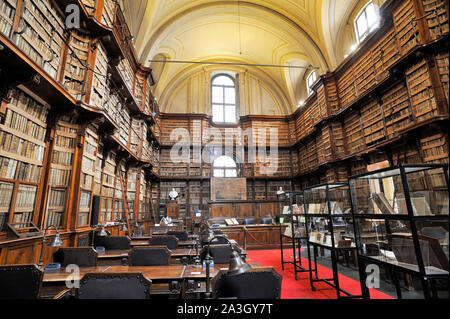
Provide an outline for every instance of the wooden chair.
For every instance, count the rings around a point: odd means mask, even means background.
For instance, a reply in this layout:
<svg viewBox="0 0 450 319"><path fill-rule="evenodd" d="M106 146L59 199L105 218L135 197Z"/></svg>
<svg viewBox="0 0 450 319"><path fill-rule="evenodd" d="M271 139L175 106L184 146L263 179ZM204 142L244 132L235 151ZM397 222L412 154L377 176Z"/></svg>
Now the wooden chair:
<svg viewBox="0 0 450 319"><path fill-rule="evenodd" d="M172 235L159 235L155 236L152 236L149 241L150 246L167 246L168 249L176 249L178 246L178 238Z"/></svg>
<svg viewBox="0 0 450 319"><path fill-rule="evenodd" d="M43 271L35 265L13 265L9 266L0 266L0 299L37 299L40 291L43 275Z"/></svg>
<svg viewBox="0 0 450 319"><path fill-rule="evenodd" d="M178 238L179 241L187 241L188 239L188 233L185 231L169 231L168 230L167 235L172 235Z"/></svg>
<svg viewBox="0 0 450 319"><path fill-rule="evenodd" d="M227 274L227 271L221 270L212 280L213 297L216 299L228 298L245 299L280 299L281 295L281 288L282 276L275 271L271 266L267 268L263 268L251 269L243 273L237 274Z"/></svg>
<svg viewBox="0 0 450 319"><path fill-rule="evenodd" d="M106 250L129 250L130 248L131 239L129 237L125 236L108 236L104 237L97 237L95 242L95 246L98 247L105 247Z"/></svg>
<svg viewBox="0 0 450 319"><path fill-rule="evenodd" d="M116 274L94 273L88 273L80 280L80 286L77 291L76 296L79 299L149 299L152 282L144 277L141 273L120 273Z"/></svg>
<svg viewBox="0 0 450 319"><path fill-rule="evenodd" d="M87 247L82 247L80 248L62 248L55 252L54 257L54 261L61 263L62 268L72 264L76 265L80 267L97 267L97 252L93 248Z"/></svg>
<svg viewBox="0 0 450 319"><path fill-rule="evenodd" d="M138 247L134 248L129 252L128 257L128 266L161 266L170 264L171 253L169 249L165 246L160 247L156 246L154 247Z"/></svg>

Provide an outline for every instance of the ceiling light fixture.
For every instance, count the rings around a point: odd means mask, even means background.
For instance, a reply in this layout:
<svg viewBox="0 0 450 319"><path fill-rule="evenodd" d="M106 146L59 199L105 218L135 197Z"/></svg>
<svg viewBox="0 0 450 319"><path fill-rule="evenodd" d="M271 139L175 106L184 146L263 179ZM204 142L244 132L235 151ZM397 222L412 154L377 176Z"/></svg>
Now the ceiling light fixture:
<svg viewBox="0 0 450 319"><path fill-rule="evenodd" d="M173 60L169 61L161 60L150 60L147 62L152 63L165 63L186 64L190 64L213 65L220 65L243 66L248 66L263 67L282 68L305 69L317 70L320 68L316 67L310 66L286 65L281 65L259 64L243 63L221 62L211 62L189 61L181 61Z"/></svg>

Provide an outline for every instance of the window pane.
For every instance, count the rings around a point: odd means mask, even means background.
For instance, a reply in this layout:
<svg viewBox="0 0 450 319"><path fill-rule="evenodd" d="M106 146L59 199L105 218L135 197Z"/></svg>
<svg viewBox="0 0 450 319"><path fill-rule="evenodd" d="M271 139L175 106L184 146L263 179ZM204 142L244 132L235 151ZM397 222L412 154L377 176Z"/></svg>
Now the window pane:
<svg viewBox="0 0 450 319"><path fill-rule="evenodd" d="M231 168L236 168L236 164L234 160L231 157L227 156L221 156L215 160L213 165L214 167Z"/></svg>
<svg viewBox="0 0 450 319"><path fill-rule="evenodd" d="M212 91L212 102L214 103L218 103L222 104L224 102L223 91L223 87L217 87L213 86Z"/></svg>
<svg viewBox="0 0 450 319"><path fill-rule="evenodd" d="M376 24L377 20L378 20L376 11L374 6L371 2L366 8L366 14L368 25L369 29L370 28Z"/></svg>
<svg viewBox="0 0 450 319"><path fill-rule="evenodd" d="M317 77L316 72L312 71L314 72L311 72L307 79L307 85L308 93L310 94L312 93L312 89L311 88L315 81L316 81Z"/></svg>
<svg viewBox="0 0 450 319"><path fill-rule="evenodd" d="M224 170L222 169L215 169L214 172L214 177L223 178L224 176Z"/></svg>
<svg viewBox="0 0 450 319"><path fill-rule="evenodd" d="M219 76L213 79L213 85L219 85L234 86L234 82L230 77L226 76Z"/></svg>
<svg viewBox="0 0 450 319"><path fill-rule="evenodd" d="M357 22L358 36L361 40L361 38L366 32L368 28L365 15L363 12L358 19Z"/></svg>
<svg viewBox="0 0 450 319"><path fill-rule="evenodd" d="M236 169L228 169L224 172L226 173L225 176L225 177L232 178L237 177L237 173Z"/></svg>
<svg viewBox="0 0 450 319"><path fill-rule="evenodd" d="M213 121L216 122L224 122L223 106L221 105L213 105L212 109L213 113Z"/></svg>
<svg viewBox="0 0 450 319"><path fill-rule="evenodd" d="M227 106L229 105L225 106L225 122L230 123L235 123L236 121L236 107L234 106Z"/></svg>
<svg viewBox="0 0 450 319"><path fill-rule="evenodd" d="M236 102L235 89L233 88L225 88L225 103L228 104L235 104Z"/></svg>

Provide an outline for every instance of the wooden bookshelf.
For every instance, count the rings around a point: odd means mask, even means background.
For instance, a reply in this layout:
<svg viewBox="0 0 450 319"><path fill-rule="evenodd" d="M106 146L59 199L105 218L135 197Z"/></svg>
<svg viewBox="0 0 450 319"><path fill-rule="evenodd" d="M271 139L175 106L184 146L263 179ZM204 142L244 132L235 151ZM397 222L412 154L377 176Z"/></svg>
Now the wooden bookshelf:
<svg viewBox="0 0 450 319"><path fill-rule="evenodd" d="M424 121L438 114L437 110L437 106L430 76L428 64L425 60L423 60L409 68L406 73L406 77L414 115L418 122Z"/></svg>
<svg viewBox="0 0 450 319"><path fill-rule="evenodd" d="M15 71L25 79L39 75L40 81L15 88L15 79L4 78L6 91L2 91L0 114L0 187L2 191L0 198L0 239L7 237L5 223L35 223L41 229L53 225L68 231L71 242L76 243L84 231L89 229L93 196L100 196L100 223L120 221L124 218L124 197L133 200L132 191L123 194L118 177L118 168L127 177L128 163L146 165L151 164L152 178L159 174L159 139L154 137L161 133L154 111L158 112L158 107L151 90L154 81L150 70L140 66L130 40L131 36L120 8L114 0L94 1L80 1L82 29L66 30L64 8L71 1L33 0L0 0L0 39L6 53L0 67L6 72ZM147 186L146 175L139 173L135 199L136 212L148 214L150 202L157 201ZM126 161L118 167L118 158ZM143 200L143 206L138 206L137 199ZM118 133L114 140L114 129Z"/></svg>
<svg viewBox="0 0 450 319"><path fill-rule="evenodd" d="M77 100L82 100L86 93L87 89L86 85L88 77L88 71L87 67L88 63L91 41L89 34L74 30L71 32L69 40L69 48L71 49L66 50L66 63L63 84L66 90Z"/></svg>
<svg viewBox="0 0 450 319"><path fill-rule="evenodd" d="M52 1L48 0L29 0L23 5L22 14L19 25L22 32L13 34L13 40L20 49L36 63L46 71L52 78L56 79L60 62L61 52L63 44L64 21L58 10L54 6ZM17 1L9 3L17 6Z"/></svg>
<svg viewBox="0 0 450 319"><path fill-rule="evenodd" d="M60 119L56 124L55 134L56 138L53 147L53 153L50 171L48 202L47 214L45 223L46 227L52 226L63 227L66 216L64 214L67 208L68 200L68 195L70 191L70 182L72 175L72 169L74 161L76 140L79 127L70 117L66 116Z"/></svg>
<svg viewBox="0 0 450 319"><path fill-rule="evenodd" d="M420 42L419 36L419 32L416 18L414 10L414 5L413 1L403 1L401 5L393 12L393 17L395 28L397 40L399 44L401 54L406 54L409 50Z"/></svg>
<svg viewBox="0 0 450 319"><path fill-rule="evenodd" d="M17 89L13 93L9 102L6 106L6 111L4 119L0 125L0 177L1 187L6 191L0 207L1 220L0 229L4 230L6 223L31 223L36 222L38 217L35 213L39 203L41 191L40 186L46 145L45 141L49 106L33 97L27 92ZM23 224L17 227L24 228Z"/></svg>

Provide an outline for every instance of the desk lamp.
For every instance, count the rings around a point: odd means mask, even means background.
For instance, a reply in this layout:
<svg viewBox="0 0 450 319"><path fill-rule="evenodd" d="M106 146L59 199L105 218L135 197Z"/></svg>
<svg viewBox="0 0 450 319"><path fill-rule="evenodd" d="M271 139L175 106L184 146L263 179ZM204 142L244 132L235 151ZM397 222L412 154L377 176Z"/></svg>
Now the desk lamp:
<svg viewBox="0 0 450 319"><path fill-rule="evenodd" d="M50 247L62 247L64 243L63 242L60 237L58 230L56 226L49 226L44 230L44 234L42 242L41 252L40 253L40 257L38 265L39 268L42 268L43 264L43 256L46 240L46 234L49 229L53 228L56 230L56 234L54 238L51 242L49 242L47 246Z"/></svg>
<svg viewBox="0 0 450 319"><path fill-rule="evenodd" d="M251 266L244 262L236 250L231 242L228 238L220 235L212 237L207 246L207 252L205 257L206 271L206 291L205 295L207 299L211 297L210 286L210 280L211 282L210 273L210 266L212 258L209 253L210 249L210 246L214 239L219 238L225 238L228 242L230 246L231 250L229 269L228 268L227 274L233 275L237 274L244 273L250 269L251 269Z"/></svg>
<svg viewBox="0 0 450 319"><path fill-rule="evenodd" d="M200 241L199 237L196 237L195 246L196 251L196 255L194 259L194 267L199 268L201 267L201 260L199 254L199 249Z"/></svg>
<svg viewBox="0 0 450 319"><path fill-rule="evenodd" d="M200 238L202 246L204 245L202 244L209 242L213 239L214 235L214 233L211 228L208 222L205 221L204 220L200 226ZM203 231L202 229L203 227Z"/></svg>
<svg viewBox="0 0 450 319"><path fill-rule="evenodd" d="M95 234L96 230L101 229L98 235L100 237L104 237L108 236L108 234L103 225L95 225L91 227L93 228L93 232L92 230L92 236L91 247L93 248L95 247L94 243L95 239Z"/></svg>

